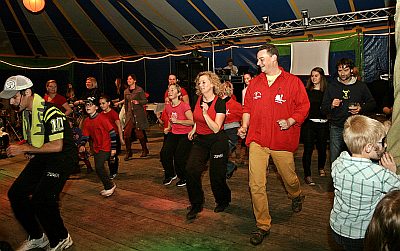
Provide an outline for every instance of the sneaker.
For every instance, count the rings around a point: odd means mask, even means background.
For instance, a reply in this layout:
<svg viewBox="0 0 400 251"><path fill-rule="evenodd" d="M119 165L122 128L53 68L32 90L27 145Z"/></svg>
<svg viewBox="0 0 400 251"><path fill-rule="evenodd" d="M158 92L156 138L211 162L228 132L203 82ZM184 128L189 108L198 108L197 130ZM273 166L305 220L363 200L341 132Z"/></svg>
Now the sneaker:
<svg viewBox="0 0 400 251"><path fill-rule="evenodd" d="M116 184L114 184L114 186L110 189L106 190L102 190L100 193L102 196L107 197L111 196L114 192L116 188Z"/></svg>
<svg viewBox="0 0 400 251"><path fill-rule="evenodd" d="M112 180L118 175L116 174L112 174L111 176L110 174L110 179Z"/></svg>
<svg viewBox="0 0 400 251"><path fill-rule="evenodd" d="M163 184L166 186L171 184L173 180L177 179L177 175L173 176L175 177L168 177L163 180Z"/></svg>
<svg viewBox="0 0 400 251"><path fill-rule="evenodd" d="M22 243L22 245L16 250L18 251L22 251L34 249L42 248L42 249L49 245L49 241L46 235L43 233L42 237L39 239L30 239L30 237Z"/></svg>
<svg viewBox="0 0 400 251"><path fill-rule="evenodd" d="M297 213L301 212L302 208L303 200L304 202L305 196L303 195L301 195L297 197L292 199L292 208L293 212Z"/></svg>
<svg viewBox="0 0 400 251"><path fill-rule="evenodd" d="M258 245L262 243L264 238L270 234L270 230L265 230L258 228L257 230L251 233L250 242L250 243L254 245Z"/></svg>
<svg viewBox="0 0 400 251"><path fill-rule="evenodd" d="M319 170L319 175L322 177L326 176L326 174L324 170L322 169Z"/></svg>
<svg viewBox="0 0 400 251"><path fill-rule="evenodd" d="M181 187L186 186L186 180L180 179L176 184L176 186Z"/></svg>
<svg viewBox="0 0 400 251"><path fill-rule="evenodd" d="M307 184L311 186L315 186L316 185L313 181L311 176L308 176L304 178L306 184Z"/></svg>
<svg viewBox="0 0 400 251"><path fill-rule="evenodd" d="M50 247L46 250L51 251L59 251L64 250L70 247L73 243L71 236L68 234L67 238L64 239L59 242L56 247L52 248Z"/></svg>

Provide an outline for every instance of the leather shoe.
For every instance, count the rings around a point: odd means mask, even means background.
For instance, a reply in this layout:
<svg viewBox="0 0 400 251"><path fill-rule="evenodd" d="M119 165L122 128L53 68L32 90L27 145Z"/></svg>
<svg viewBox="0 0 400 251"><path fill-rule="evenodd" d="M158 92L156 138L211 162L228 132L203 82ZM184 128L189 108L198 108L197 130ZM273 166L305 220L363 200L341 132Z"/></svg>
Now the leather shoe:
<svg viewBox="0 0 400 251"><path fill-rule="evenodd" d="M198 213L202 211L203 207L198 205L194 206L189 206L188 209L191 210L187 213L186 218L188 220L192 220L196 218Z"/></svg>
<svg viewBox="0 0 400 251"><path fill-rule="evenodd" d="M142 157L147 157L148 153L149 155L149 150L147 149L145 149L141 152L143 153L139 156Z"/></svg>
<svg viewBox="0 0 400 251"><path fill-rule="evenodd" d="M250 242L250 243L254 245L258 245L262 243L264 238L270 234L270 230L265 230L258 228L257 230L251 233Z"/></svg>
<svg viewBox="0 0 400 251"><path fill-rule="evenodd" d="M219 212L223 212L229 205L229 203L225 204L217 204L217 205L214 210L214 212L219 213Z"/></svg>

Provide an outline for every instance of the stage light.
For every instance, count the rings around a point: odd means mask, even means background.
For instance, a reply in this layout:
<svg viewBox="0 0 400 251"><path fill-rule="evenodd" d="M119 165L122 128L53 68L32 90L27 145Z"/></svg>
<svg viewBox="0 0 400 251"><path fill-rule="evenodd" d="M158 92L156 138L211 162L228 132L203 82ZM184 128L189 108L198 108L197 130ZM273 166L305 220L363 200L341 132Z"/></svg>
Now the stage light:
<svg viewBox="0 0 400 251"><path fill-rule="evenodd" d="M37 13L43 10L45 6L45 0L23 0L23 4L27 10L28 10L33 13Z"/></svg>
<svg viewBox="0 0 400 251"><path fill-rule="evenodd" d="M308 10L301 10L301 14L303 23L303 26L308 26L309 24L309 19Z"/></svg>
<svg viewBox="0 0 400 251"><path fill-rule="evenodd" d="M265 31L269 31L270 25L270 23L269 16L264 16L266 17L262 17L264 22L264 27Z"/></svg>

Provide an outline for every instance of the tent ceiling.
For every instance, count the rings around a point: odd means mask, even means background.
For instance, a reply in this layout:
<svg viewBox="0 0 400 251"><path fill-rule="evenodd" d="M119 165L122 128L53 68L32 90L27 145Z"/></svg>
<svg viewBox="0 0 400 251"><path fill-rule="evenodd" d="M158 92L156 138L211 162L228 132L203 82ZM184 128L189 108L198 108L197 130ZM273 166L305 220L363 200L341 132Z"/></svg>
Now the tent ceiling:
<svg viewBox="0 0 400 251"><path fill-rule="evenodd" d="M300 10L307 9L311 18L312 17L395 6L395 0L320 0L316 1L300 0L148 0L46 0L45 10L38 14L32 14L23 7L22 0L1 0L0 5L0 55L5 56L57 58L76 59L111 59L178 50L187 48L179 43L183 35L244 26L261 24L263 16L269 16L271 22L276 22L301 18Z"/></svg>

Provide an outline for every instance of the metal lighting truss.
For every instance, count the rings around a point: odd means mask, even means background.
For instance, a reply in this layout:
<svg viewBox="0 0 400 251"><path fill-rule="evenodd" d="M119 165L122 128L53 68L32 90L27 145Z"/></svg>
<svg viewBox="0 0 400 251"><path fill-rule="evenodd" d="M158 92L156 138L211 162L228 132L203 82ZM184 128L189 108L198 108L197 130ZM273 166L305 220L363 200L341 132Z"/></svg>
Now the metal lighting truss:
<svg viewBox="0 0 400 251"><path fill-rule="evenodd" d="M387 7L389 8L384 8L339 14L316 17L306 17L301 19L260 24L259 25L240 27L193 34L183 35L183 39L180 43L185 45L202 43L205 42L214 42L223 40L244 38L258 36L275 35L282 36L287 35L293 32L328 28L341 26L375 22L386 21L395 14L395 7ZM305 18L307 19L307 25L304 24ZM265 20L269 19L267 16Z"/></svg>

